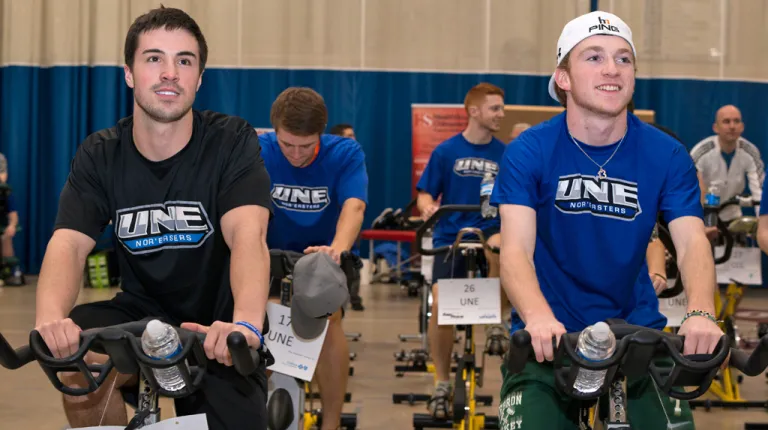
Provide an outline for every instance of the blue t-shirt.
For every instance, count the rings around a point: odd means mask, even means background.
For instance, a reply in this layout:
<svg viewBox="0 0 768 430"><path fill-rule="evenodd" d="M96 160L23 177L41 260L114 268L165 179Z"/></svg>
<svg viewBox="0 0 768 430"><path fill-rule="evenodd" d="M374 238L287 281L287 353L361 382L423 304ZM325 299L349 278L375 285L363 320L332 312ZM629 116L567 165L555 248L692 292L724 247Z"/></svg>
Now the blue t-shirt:
<svg viewBox="0 0 768 430"><path fill-rule="evenodd" d="M726 164L727 168L727 171L730 167L730 166L735 154L735 149L733 152L727 153L723 151L721 151L722 156Z"/></svg>
<svg viewBox="0 0 768 430"><path fill-rule="evenodd" d="M579 148L569 134L565 120L567 114L563 113L524 132L505 153L492 198L493 204L514 204L528 206L536 210L537 231L534 258L535 269L542 292L557 318L569 332L579 331L590 325L608 318L620 318L639 325L665 320L658 312L658 301L653 297L645 257L650 237L660 211L667 223L682 216L703 216L695 167L685 148L670 136L628 113L628 131L623 140L604 147L593 147L578 143L597 163L604 164L620 144L619 149L605 168L608 177L598 182L596 176L599 169ZM513 322L513 328L522 328L519 318Z"/></svg>
<svg viewBox="0 0 768 430"><path fill-rule="evenodd" d="M464 138L463 134L459 133L443 142L434 149L416 188L430 194L435 201L441 196L441 205L457 204L480 205L480 188L483 177L486 172L497 174L506 145L494 137L488 144L472 144ZM435 248L453 244L460 229L470 227L478 228L485 232L492 229L498 229L500 224L499 218L485 219L478 213L453 213L442 216L436 225L433 234L433 244Z"/></svg>
<svg viewBox="0 0 768 430"><path fill-rule="evenodd" d="M275 133L267 133L259 136L264 161L271 180L271 193L274 215L269 224L267 242L268 248L301 252L309 246L329 246L333 241L339 216L344 203L348 198L357 198L367 204L368 195L368 178L365 163L365 155L359 143L354 140L333 135L321 135L318 155L309 165L302 168L293 167L281 152Z"/></svg>

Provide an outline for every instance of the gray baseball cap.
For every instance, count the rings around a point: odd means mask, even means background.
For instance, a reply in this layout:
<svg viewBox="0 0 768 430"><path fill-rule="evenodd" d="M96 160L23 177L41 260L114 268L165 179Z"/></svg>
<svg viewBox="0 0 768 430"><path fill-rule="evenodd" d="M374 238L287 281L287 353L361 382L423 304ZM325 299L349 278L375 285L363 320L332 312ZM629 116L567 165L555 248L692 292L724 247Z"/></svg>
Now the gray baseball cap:
<svg viewBox="0 0 768 430"><path fill-rule="evenodd" d="M328 254L317 252L302 257L296 262L293 272L293 293L291 301L291 324L296 335L304 339L313 339L319 336L326 326L327 317L339 310L349 300L349 294L346 277L340 266Z"/></svg>

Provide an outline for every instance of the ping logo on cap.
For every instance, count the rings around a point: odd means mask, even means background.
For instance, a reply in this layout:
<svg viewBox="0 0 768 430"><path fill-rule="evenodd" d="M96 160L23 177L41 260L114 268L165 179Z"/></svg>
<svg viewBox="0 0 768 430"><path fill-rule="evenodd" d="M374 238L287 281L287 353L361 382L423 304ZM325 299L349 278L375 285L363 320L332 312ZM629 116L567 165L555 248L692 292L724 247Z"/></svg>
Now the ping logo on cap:
<svg viewBox="0 0 768 430"><path fill-rule="evenodd" d="M613 32L620 33L619 29L615 26L610 24L610 20L598 17L598 24L593 26L589 27L588 32L590 33L594 30L600 31L605 30L611 31Z"/></svg>

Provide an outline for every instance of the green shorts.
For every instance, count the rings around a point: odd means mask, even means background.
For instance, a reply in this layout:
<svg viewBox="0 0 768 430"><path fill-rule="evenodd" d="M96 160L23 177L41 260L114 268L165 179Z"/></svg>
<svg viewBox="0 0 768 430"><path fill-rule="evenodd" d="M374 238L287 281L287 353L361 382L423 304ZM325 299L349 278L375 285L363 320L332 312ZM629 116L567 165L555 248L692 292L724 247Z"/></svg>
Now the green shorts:
<svg viewBox="0 0 768 430"><path fill-rule="evenodd" d="M552 362L540 363L533 361L528 363L521 374L510 375L502 364L503 382L500 395L501 401L499 408L499 425L501 430L532 430L571 429L578 430L580 402L564 394L556 387ZM686 401L680 401L681 414L676 417L674 412L677 401L660 392L649 375L639 379L627 379L628 419L633 429L658 429L695 430L691 409Z"/></svg>

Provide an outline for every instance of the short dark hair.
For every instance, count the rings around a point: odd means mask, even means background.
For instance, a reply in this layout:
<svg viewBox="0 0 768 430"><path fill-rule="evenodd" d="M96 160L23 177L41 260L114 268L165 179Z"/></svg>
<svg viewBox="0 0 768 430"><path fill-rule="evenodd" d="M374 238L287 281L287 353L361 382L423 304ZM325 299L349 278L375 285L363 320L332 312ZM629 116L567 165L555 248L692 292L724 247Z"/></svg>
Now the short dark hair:
<svg viewBox="0 0 768 430"><path fill-rule="evenodd" d="M354 128L352 126L352 125L345 123L339 123L341 124L337 124L330 128L329 133L329 134L341 136L345 130Z"/></svg>
<svg viewBox="0 0 768 430"><path fill-rule="evenodd" d="M136 51L138 47L138 39L141 34L154 30L163 28L169 31L180 29L185 30L192 34L197 40L199 47L199 61L201 73L204 69L206 64L208 53L208 49L206 41L200 28L193 18L181 9L173 8L167 8L162 5L159 8L153 9L137 18L128 30L125 41L124 50L125 64L132 68Z"/></svg>
<svg viewBox="0 0 768 430"><path fill-rule="evenodd" d="M310 136L314 134L322 134L326 127L328 119L328 112L322 96L313 89L304 87L290 87L282 92L273 103L270 115L270 120L275 131L283 129L296 136Z"/></svg>

